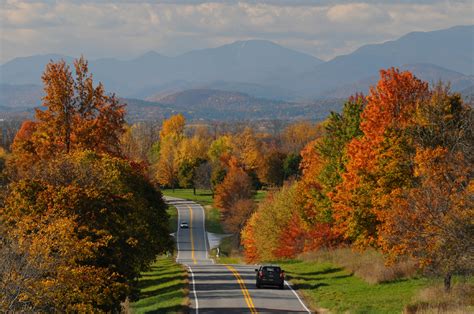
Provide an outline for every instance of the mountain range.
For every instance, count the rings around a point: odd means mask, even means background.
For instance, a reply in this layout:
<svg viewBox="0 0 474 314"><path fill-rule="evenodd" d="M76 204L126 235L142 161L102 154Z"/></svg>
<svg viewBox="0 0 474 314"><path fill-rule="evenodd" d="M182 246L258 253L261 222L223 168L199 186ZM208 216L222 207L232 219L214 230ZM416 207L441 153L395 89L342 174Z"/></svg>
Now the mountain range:
<svg viewBox="0 0 474 314"><path fill-rule="evenodd" d="M192 51L175 57L165 56L153 51L131 60L122 60L106 58L89 61L89 67L96 81L103 81L107 91L114 92L120 96L162 103L168 107L182 108L183 103L179 103L183 98L187 107L198 103L206 92L222 102L222 97L248 97L239 105L247 104L249 108L262 105L264 99L272 99L271 103L312 103L316 100L342 98L359 91L367 93L369 86L376 83L379 69L393 66L412 71L419 78L433 83L439 80L450 81L453 89L457 91L472 91L474 84L474 24L429 32L413 32L405 35L396 40L363 46L349 54L337 57L326 62L313 56L280 46L270 41L260 40L239 41L219 47ZM41 86L41 74L48 61L63 59L72 65L73 57L50 54L16 58L0 66L0 105L8 107L30 107L40 104ZM252 104L247 103L252 99Z"/></svg>

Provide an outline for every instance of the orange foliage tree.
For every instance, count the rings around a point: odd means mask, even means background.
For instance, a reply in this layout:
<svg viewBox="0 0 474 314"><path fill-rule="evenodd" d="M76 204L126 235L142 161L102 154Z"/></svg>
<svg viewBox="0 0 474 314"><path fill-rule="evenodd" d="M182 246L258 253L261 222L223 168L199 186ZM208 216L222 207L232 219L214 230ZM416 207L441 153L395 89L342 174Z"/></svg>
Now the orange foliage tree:
<svg viewBox="0 0 474 314"><path fill-rule="evenodd" d="M107 95L101 82L94 88L92 76L88 71L88 62L82 57L74 62L75 72L75 80L68 65L63 61L48 64L42 78L44 85L45 96L43 98L43 105L46 109L37 109L35 114L36 122L26 121L14 142L13 149L17 164L27 167L36 160L51 158L59 154L68 153L73 150L82 150L86 149L116 155L120 155L119 138L123 131L124 119L124 105L119 104L118 99L113 95Z"/></svg>
<svg viewBox="0 0 474 314"><path fill-rule="evenodd" d="M218 185L215 190L214 205L220 210L223 223L227 230L231 230L240 232L240 228L247 219L249 215L248 203L237 204L244 200L251 200L253 195L252 184L251 180L247 173L239 166L238 161L233 157L229 162L229 168L225 177L221 184ZM237 213L233 211L240 211L245 210L247 214ZM248 206L244 210L243 206ZM238 216L241 219L237 219Z"/></svg>
<svg viewBox="0 0 474 314"><path fill-rule="evenodd" d="M380 223L380 213L388 208L394 200L390 198L390 192L395 189L412 184L413 170L410 161L413 155L413 147L410 137L406 135L406 129L414 124L414 116L417 106L429 97L428 84L417 79L409 72L401 72L396 69L392 68L388 70L380 70L381 78L376 87L371 88L363 114L360 127L363 133L363 137L354 139L347 145L347 152L349 160L346 167L347 171L343 176L343 180L332 199L334 207L335 228L357 246L377 245L378 237L377 228Z"/></svg>
<svg viewBox="0 0 474 314"><path fill-rule="evenodd" d="M401 256L410 256L419 261L420 265L445 277L445 289L450 290L451 275L472 269L474 254L472 243L472 220L474 216L473 191L474 159L474 116L472 108L463 104L460 95L451 93L449 87L438 84L432 92L430 99L417 107L415 118L417 123L411 128L410 133L416 146L416 153L413 159L415 181L413 185L396 189L391 193L392 199L396 199L389 209L380 213L383 223L380 228L382 249L394 260Z"/></svg>
<svg viewBox="0 0 474 314"><path fill-rule="evenodd" d="M439 147L434 149L418 149L415 158L415 174L420 183L417 187L396 190L391 193L397 194L397 201L392 204L391 210L384 212L384 223L381 228L382 247L393 260L401 256L410 256L419 262L421 266L432 270L444 276L446 290L450 289L452 275L460 272L472 270L472 263L474 259L474 254L472 243L473 232L472 227L472 220L474 216L474 181L472 177L472 163L468 163L461 152L450 154L447 149Z"/></svg>

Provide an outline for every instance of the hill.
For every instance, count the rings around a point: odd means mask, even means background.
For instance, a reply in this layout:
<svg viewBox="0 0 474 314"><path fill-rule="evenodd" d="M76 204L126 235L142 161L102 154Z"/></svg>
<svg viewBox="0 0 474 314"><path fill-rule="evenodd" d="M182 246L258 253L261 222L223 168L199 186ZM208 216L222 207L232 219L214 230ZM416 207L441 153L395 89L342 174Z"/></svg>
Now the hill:
<svg viewBox="0 0 474 314"><path fill-rule="evenodd" d="M343 100L338 99L322 100L305 103L300 103L256 98L243 93L206 89L194 89L180 92L165 96L154 101L145 101L133 99L123 99L128 105L129 119L135 120L146 119L153 119L167 117L178 112L183 113L188 119L195 120L265 120L278 119L287 120L302 119L323 120L330 112L339 110L342 104Z"/></svg>

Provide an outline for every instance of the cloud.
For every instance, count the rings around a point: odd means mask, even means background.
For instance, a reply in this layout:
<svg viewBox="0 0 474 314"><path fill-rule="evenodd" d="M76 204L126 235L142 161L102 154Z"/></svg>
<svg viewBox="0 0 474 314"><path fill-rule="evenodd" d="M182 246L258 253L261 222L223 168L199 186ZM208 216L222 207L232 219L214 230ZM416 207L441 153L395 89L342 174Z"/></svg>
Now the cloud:
<svg viewBox="0 0 474 314"><path fill-rule="evenodd" d="M371 23L384 22L389 22L390 18L389 14L381 8L364 3L353 3L351 4L345 4L335 5L329 8L327 15L330 21L338 23L350 24L359 23L363 23L366 25L370 25Z"/></svg>
<svg viewBox="0 0 474 314"><path fill-rule="evenodd" d="M171 55L182 53L189 50L217 46L237 40L254 39L268 39L292 48L304 51L326 59L349 52L364 44L391 40L411 31L425 31L444 28L460 24L474 24L471 1L424 0L368 1L290 0L238 1L201 1L197 0L151 1L52 0L35 1L9 0L0 0L0 45L0 63L19 56L53 52L75 56L82 53L91 58L107 56L129 58L150 50L154 50Z"/></svg>

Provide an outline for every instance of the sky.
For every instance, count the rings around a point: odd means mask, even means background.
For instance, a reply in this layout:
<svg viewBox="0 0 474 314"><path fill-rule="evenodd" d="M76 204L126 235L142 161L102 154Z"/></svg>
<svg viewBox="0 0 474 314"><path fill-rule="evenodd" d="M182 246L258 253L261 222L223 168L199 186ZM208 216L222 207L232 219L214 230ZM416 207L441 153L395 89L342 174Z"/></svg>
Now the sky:
<svg viewBox="0 0 474 314"><path fill-rule="evenodd" d="M263 39L328 60L338 55L349 53L362 45L393 40L411 31L429 31L460 25L474 24L474 2L470 0L451 1L447 0L368 0L364 1L320 0L205 1L201 0L149 1L120 0L116 1L90 0L46 0L42 1L0 0L0 64L14 58L39 54L56 53L77 57L82 54L89 59L108 57L130 59L152 50L166 55L173 56L193 50L214 47L240 40Z"/></svg>

